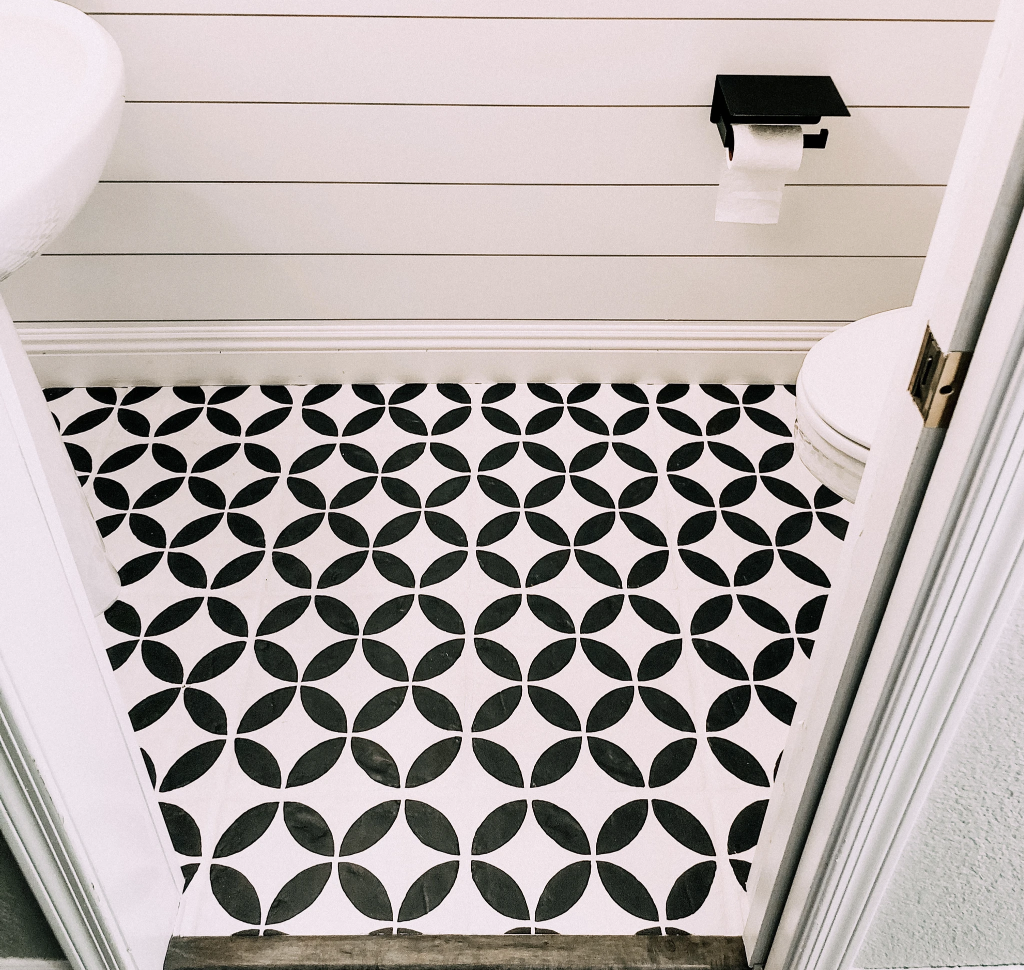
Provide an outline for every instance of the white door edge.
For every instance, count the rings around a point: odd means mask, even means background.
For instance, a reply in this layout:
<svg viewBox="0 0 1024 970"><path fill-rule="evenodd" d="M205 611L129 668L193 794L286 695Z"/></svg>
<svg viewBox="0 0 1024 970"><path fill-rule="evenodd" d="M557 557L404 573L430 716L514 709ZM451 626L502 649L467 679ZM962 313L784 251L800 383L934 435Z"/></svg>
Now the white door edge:
<svg viewBox="0 0 1024 970"><path fill-rule="evenodd" d="M983 417L1017 324L1016 318L995 322L991 312L986 318L987 337L983 329L962 397L949 432L925 429L906 388L917 346L910 349L905 373L897 373L885 403L886 420L878 431L812 659L810 674L796 711L748 881L750 909L743 935L751 965L791 966L779 960L801 948L797 939L811 924L794 915L813 909L818 886L794 881L797 874L818 866L834 848L810 845L812 825L831 825L838 806L819 804L827 778L841 774L834 759L854 700L863 689L862 676L885 610L893 611L891 596L899 572L908 574L918 552L904 554L924 495L936 495L942 477L957 482L980 433L984 442ZM1024 0L1003 0L914 302L943 349L972 351L1020 214L1024 180ZM983 409L968 417L970 399L980 397ZM930 549L940 549L944 537L935 534ZM941 472L931 470L939 451ZM925 577L917 572L918 591Z"/></svg>
<svg viewBox="0 0 1024 970"><path fill-rule="evenodd" d="M173 853L134 738L21 400L24 392L0 353L0 499L3 503L0 616L0 827L74 970L159 970L177 910L180 884Z"/></svg>

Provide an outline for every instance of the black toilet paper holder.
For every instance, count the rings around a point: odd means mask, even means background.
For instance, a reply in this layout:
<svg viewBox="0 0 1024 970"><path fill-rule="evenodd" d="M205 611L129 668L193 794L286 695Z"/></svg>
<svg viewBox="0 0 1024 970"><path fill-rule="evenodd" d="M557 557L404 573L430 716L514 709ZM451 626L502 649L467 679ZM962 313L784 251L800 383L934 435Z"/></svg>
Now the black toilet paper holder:
<svg viewBox="0 0 1024 970"><path fill-rule="evenodd" d="M717 125L724 146L731 151L734 147L733 124L791 125L796 124L818 124L823 116L850 116L849 112L830 76L748 75L716 75L710 120ZM829 130L823 128L819 133L803 135L804 148L825 148Z"/></svg>

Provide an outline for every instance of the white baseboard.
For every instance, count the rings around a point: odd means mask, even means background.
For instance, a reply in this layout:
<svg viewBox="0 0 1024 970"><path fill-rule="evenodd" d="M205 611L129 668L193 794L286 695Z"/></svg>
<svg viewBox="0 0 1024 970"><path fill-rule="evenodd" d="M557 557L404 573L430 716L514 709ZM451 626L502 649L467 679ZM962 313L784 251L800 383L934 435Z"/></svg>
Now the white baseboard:
<svg viewBox="0 0 1024 970"><path fill-rule="evenodd" d="M840 324L793 321L757 323L645 321L347 321L315 322L247 321L243 323L208 322L87 325L24 323L17 327L43 386L281 383L557 381L739 383L792 383L809 348Z"/></svg>

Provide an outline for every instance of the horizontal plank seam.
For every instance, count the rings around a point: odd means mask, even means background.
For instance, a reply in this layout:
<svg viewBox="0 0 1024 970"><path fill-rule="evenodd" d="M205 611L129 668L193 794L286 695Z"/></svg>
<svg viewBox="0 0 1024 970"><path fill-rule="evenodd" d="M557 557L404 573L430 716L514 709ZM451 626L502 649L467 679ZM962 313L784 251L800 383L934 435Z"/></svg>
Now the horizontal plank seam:
<svg viewBox="0 0 1024 970"><path fill-rule="evenodd" d="M408 102L293 100L222 100L200 99L126 99L125 104L197 104L242 105L327 106L417 107L500 108L597 109L710 109L710 104L621 103L617 104L591 103L498 103L468 102ZM865 105L851 104L846 107L853 109L878 109L967 110L969 105Z"/></svg>
<svg viewBox="0 0 1024 970"><path fill-rule="evenodd" d="M284 256L294 258L345 258L350 257L385 258L520 259L763 259L860 259L911 260L924 259L926 255L848 254L753 254L749 253L719 254L637 253L516 253L386 252L180 252L53 252L41 254L41 259L88 258L148 258L152 257L193 258L227 257L236 258L259 258Z"/></svg>
<svg viewBox="0 0 1024 970"><path fill-rule="evenodd" d="M238 12L113 11L90 11L89 16L218 17L317 19L421 20L550 21L585 21L696 22L794 22L883 23L993 23L992 18L895 18L873 17L745 17L599 16L455 15L433 14L353 14Z"/></svg>
<svg viewBox="0 0 1024 970"><path fill-rule="evenodd" d="M718 188L718 182L469 182L401 181L384 179L278 178L100 178L99 185L474 185L517 188ZM946 182L795 182L786 184L788 188L946 188Z"/></svg>
<svg viewBox="0 0 1024 970"><path fill-rule="evenodd" d="M792 324L798 327L812 328L818 324L850 324L854 318L801 320L765 318L742 318L632 317L628 318L618 317L201 317L147 317L121 321L108 318L95 319L31 320L14 321L20 331L39 324L102 324L123 325L146 324L270 324L411 323L444 324L467 323L523 324L670 324Z"/></svg>

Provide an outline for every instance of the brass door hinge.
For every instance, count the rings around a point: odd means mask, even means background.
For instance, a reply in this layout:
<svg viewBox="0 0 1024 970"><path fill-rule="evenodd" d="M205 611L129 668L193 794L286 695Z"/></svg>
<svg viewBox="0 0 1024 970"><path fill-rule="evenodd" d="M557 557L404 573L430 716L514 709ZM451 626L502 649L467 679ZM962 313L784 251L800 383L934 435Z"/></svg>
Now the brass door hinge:
<svg viewBox="0 0 1024 970"><path fill-rule="evenodd" d="M908 389L922 416L925 428L945 428L949 425L971 358L971 352L951 352L944 355L927 324L924 337L912 378Z"/></svg>

